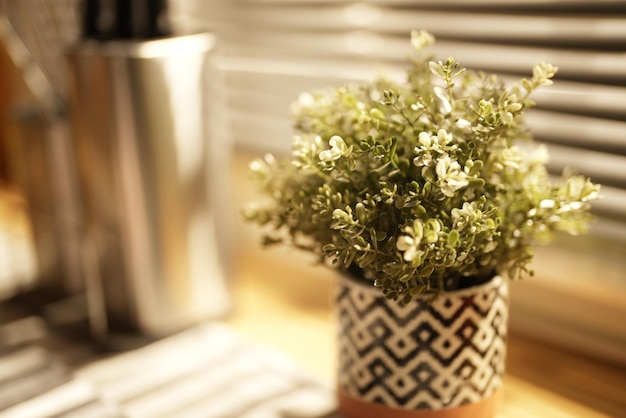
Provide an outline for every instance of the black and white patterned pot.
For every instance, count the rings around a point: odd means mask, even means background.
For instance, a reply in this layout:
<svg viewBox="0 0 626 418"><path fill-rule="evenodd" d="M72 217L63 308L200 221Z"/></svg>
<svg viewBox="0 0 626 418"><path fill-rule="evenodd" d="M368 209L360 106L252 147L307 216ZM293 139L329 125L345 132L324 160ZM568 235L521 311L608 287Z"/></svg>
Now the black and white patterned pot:
<svg viewBox="0 0 626 418"><path fill-rule="evenodd" d="M340 406L346 409L345 402L388 407L397 411L428 411L460 409L492 399L501 385L505 366L506 340L508 317L508 282L497 275L493 280L483 285L443 294L433 302L429 302L430 296L421 297L406 305L386 299L379 289L368 287L346 277L340 277L337 305L339 324L339 372L338 379ZM467 416L477 416L475 411ZM480 416L490 416L488 412Z"/></svg>

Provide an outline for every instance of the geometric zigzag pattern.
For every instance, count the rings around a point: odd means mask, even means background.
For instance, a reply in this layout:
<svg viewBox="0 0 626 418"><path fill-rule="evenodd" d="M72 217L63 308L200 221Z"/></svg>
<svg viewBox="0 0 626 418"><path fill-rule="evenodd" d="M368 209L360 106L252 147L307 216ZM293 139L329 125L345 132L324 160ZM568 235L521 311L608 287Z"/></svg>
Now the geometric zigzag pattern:
<svg viewBox="0 0 626 418"><path fill-rule="evenodd" d="M506 341L508 318L508 282L498 276L494 280L481 286L443 294L432 303L427 297L415 298L408 306L388 300L376 289L368 288L345 277L341 278L337 298L339 329L339 385L347 394L365 401L403 409L438 409L456 407L475 402L490 396L501 385L505 367Z"/></svg>

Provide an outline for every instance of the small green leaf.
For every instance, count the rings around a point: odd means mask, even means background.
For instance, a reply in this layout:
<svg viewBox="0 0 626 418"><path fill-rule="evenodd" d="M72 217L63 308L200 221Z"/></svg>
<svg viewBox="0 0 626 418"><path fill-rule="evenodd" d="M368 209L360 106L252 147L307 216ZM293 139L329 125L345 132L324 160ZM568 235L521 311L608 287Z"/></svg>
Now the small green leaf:
<svg viewBox="0 0 626 418"><path fill-rule="evenodd" d="M459 241L460 237L459 232L456 230L452 230L448 235L447 241L448 245L453 246L451 247L456 247Z"/></svg>
<svg viewBox="0 0 626 418"><path fill-rule="evenodd" d="M433 74L438 77L445 80L446 79L446 75L443 68L443 64L440 62L436 62L432 61L430 62L429 63L429 68L432 73Z"/></svg>
<svg viewBox="0 0 626 418"><path fill-rule="evenodd" d="M484 164L481 160L475 160L469 172L469 175L474 176L478 174L481 170L483 168Z"/></svg>

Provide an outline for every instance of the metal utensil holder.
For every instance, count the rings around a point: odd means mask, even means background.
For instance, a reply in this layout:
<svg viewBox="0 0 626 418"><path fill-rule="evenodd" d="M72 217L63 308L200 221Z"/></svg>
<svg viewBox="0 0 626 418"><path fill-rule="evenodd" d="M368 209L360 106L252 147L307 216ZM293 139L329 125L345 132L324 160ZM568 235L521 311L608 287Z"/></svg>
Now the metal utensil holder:
<svg viewBox="0 0 626 418"><path fill-rule="evenodd" d="M81 242L82 262L86 283L92 330L98 339L109 340L115 335L132 334L158 338L227 311L230 305L227 279L231 268L228 189L230 146L226 137L215 135L211 98L217 95L216 73L210 66L215 39L207 33L143 41L84 41L68 54L70 88L69 105L84 227Z"/></svg>

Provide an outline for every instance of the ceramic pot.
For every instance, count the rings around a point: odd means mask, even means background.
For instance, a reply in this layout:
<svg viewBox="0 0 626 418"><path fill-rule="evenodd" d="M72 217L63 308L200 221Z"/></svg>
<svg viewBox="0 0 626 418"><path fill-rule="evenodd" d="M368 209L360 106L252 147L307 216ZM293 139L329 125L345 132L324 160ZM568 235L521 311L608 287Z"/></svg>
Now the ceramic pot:
<svg viewBox="0 0 626 418"><path fill-rule="evenodd" d="M482 285L443 294L432 303L430 295L416 298L408 305L386 299L380 290L346 277L340 277L337 299L339 327L338 390L340 410L344 418L462 418L491 418L495 415L505 367L506 342L508 315L508 282L497 275L490 281Z"/></svg>

